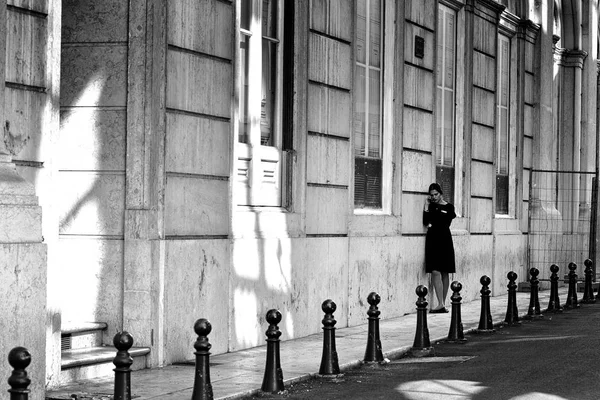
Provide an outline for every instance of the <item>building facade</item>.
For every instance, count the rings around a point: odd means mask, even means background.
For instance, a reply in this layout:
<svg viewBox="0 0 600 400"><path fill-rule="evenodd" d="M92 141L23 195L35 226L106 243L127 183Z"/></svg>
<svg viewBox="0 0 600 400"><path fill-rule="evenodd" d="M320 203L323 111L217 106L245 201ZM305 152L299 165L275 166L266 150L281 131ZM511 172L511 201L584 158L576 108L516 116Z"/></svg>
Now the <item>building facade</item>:
<svg viewBox="0 0 600 400"><path fill-rule="evenodd" d="M137 345L151 348L143 364L152 368L192 358L195 319L209 318L213 355L264 344L265 312L273 307L282 311L282 340L305 336L321 331L321 302L329 297L337 303L337 327L365 324L368 293L378 291L383 319L415 312L415 287L430 280L424 270L425 230L420 219L428 185L437 180L458 214L452 225L458 272L450 278L462 282L464 301L478 299L482 274L492 278L492 296L506 293L506 273L514 271L526 282L531 259L528 243L532 215L545 217L561 229L593 213L592 175L565 179L556 171L597 172L598 5L592 0L297 0L103 0L10 0L0 17L5 58L2 112L5 122L0 181L2 276L8 301L0 310L11 317L2 327L0 347L4 353L18 344L30 348L35 361L30 370L35 396L70 379L61 374L61 331L82 321L107 323L103 341L109 345L115 332L124 329L133 334ZM541 185L534 171L551 171L551 186ZM568 209L558 205L559 196L568 196L577 205ZM573 189L566 195L558 194L564 186Z"/></svg>

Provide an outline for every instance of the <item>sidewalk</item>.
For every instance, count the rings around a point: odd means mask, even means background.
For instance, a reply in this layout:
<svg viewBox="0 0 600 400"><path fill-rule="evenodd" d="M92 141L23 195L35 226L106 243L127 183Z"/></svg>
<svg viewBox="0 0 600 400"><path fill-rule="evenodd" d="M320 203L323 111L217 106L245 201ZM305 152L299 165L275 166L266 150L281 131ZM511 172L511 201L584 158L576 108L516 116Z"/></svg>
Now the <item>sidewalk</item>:
<svg viewBox="0 0 600 400"><path fill-rule="evenodd" d="M236 399L259 392L263 378L266 355L266 345L256 348L213 356L210 360L211 381L215 399ZM132 398L140 400L176 400L191 399L194 379L194 364L174 365L161 368L134 371L131 376ZM319 333L303 338L281 342L281 365L286 385L309 378L318 372L321 360L323 336ZM391 359L399 357L410 349L414 341L416 325L416 312L402 317L380 321L380 334L384 356ZM336 345L341 371L358 366L363 358L367 342L367 321L365 312L365 324L360 326L336 329ZM56 400L78 399L101 400L114 393L113 378L78 383L47 393L47 399ZM446 314L428 314L427 319L432 345L448 336L451 312ZM481 306L481 301L475 301L463 304L461 310L464 333L478 328ZM490 307L494 325L504 321L507 304L507 294L490 298ZM526 315L529 304L530 293L517 292L517 302L520 315ZM542 311L547 307L550 290L538 292ZM567 287L563 287L558 290L562 304L566 300ZM583 295L578 292L578 300Z"/></svg>

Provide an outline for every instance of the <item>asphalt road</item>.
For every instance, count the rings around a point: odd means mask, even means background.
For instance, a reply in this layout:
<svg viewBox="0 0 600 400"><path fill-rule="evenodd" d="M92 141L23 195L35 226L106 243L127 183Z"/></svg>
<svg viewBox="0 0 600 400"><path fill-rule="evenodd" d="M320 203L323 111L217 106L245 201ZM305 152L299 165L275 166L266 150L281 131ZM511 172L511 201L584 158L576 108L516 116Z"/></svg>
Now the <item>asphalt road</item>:
<svg viewBox="0 0 600 400"><path fill-rule="evenodd" d="M600 303L584 305L579 309L556 314L550 314L534 321L523 321L522 326L501 328L490 334L468 334L466 344L434 343L435 356L423 358L401 358L384 365L368 365L346 372L343 377L336 379L313 379L286 387L286 393L274 395L262 394L253 398L308 399L345 399L468 400L546 399L591 400L600 400Z"/></svg>

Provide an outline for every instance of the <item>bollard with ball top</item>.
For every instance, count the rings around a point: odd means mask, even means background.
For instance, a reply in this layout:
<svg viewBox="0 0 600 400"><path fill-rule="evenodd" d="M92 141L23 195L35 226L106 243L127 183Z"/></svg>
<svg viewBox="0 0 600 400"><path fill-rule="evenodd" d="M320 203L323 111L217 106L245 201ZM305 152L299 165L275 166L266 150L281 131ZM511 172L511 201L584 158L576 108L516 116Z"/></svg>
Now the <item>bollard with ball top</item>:
<svg viewBox="0 0 600 400"><path fill-rule="evenodd" d="M467 341L464 336L462 320L461 315L461 302L462 298L460 295L460 290L462 290L462 285L459 281L455 281L449 286L453 293L451 296L451 302L452 306L451 315L451 321L448 336L445 342L456 343L464 343Z"/></svg>
<svg viewBox="0 0 600 400"><path fill-rule="evenodd" d="M30 391L28 388L31 382L27 375L26 369L29 365L31 361L31 356L28 350L23 347L15 347L8 353L8 360L13 370L7 381L11 387L8 391L10 394L10 400L28 400Z"/></svg>
<svg viewBox="0 0 600 400"><path fill-rule="evenodd" d="M194 344L196 358L195 363L195 375L193 391L191 400L212 400L214 397L210 377L210 373L209 360L211 344L209 342L208 337L213 327L207 319L201 318L196 321L194 325L194 330L197 336L197 340Z"/></svg>
<svg viewBox="0 0 600 400"><path fill-rule="evenodd" d="M531 320L544 317L542 313L541 313L539 301L539 280L537 277L539 274L539 269L532 267L529 272L530 272L530 301L527 315L524 318Z"/></svg>
<svg viewBox="0 0 600 400"><path fill-rule="evenodd" d="M417 324L414 342L410 352L411 356L420 357L429 356L434 354L434 348L431 346L429 332L427 322L427 309L428 303L425 298L428 292L427 288L420 284L415 291L418 297L416 304L417 308Z"/></svg>
<svg viewBox="0 0 600 400"><path fill-rule="evenodd" d="M584 293L582 299L582 303L589 304L595 303L596 299L593 292L593 286L592 282L593 276L593 261L587 258L584 262L585 268L584 272L585 276Z"/></svg>
<svg viewBox="0 0 600 400"><path fill-rule="evenodd" d="M547 308L544 312L552 312L554 313L563 311L563 307L560 304L558 289L558 284L559 278L558 274L559 268L556 264L552 264L550 267L551 274L550 279L550 294L549 303Z"/></svg>
<svg viewBox="0 0 600 400"><path fill-rule="evenodd" d="M508 288L508 299L506 316L504 322L505 325L512 326L517 326L521 324L520 320L519 322L518 309L516 296L517 286L519 286L515 283L518 276L514 271L510 271L507 275L509 282L507 286Z"/></svg>
<svg viewBox="0 0 600 400"><path fill-rule="evenodd" d="M335 342L335 325L337 322L334 317L333 314L337 308L335 303L331 299L327 299L322 304L322 309L325 315L322 321L323 327L323 346L322 357L319 372L319 376L336 376L340 375L340 371Z"/></svg>
<svg viewBox="0 0 600 400"><path fill-rule="evenodd" d="M131 400L131 370L130 368L133 363L133 359L129 353L129 349L133 346L134 339L128 332L124 331L116 334L113 339L113 343L117 350L118 350L113 362L116 368L114 368L115 375L114 390L114 400Z"/></svg>
<svg viewBox="0 0 600 400"><path fill-rule="evenodd" d="M367 296L367 301L370 305L368 312L368 340L364 358L364 362L383 362L384 360L380 338L379 325L379 318L380 312L377 307L381 300L380 296L377 292L372 292Z"/></svg>
<svg viewBox="0 0 600 400"><path fill-rule="evenodd" d="M276 393L284 390L283 375L280 362L280 340L281 332L278 327L278 323L281 321L282 317L281 313L275 309L270 309L266 315L266 319L269 324L269 326L266 332L267 339L266 362L265 372L261 389L264 392Z"/></svg>
<svg viewBox="0 0 600 400"><path fill-rule="evenodd" d="M480 283L482 284L481 295L481 306L480 319L478 327L475 331L477 333L491 333L495 332L493 325L490 307L490 297L491 291L488 287L492 280L487 276L485 275L480 278Z"/></svg>
<svg viewBox="0 0 600 400"><path fill-rule="evenodd" d="M578 304L576 284L577 284L577 275L576 273L577 265L572 262L568 264L569 274L568 272L569 283L567 297L567 299L564 305L564 309L571 309L580 308L580 305Z"/></svg>

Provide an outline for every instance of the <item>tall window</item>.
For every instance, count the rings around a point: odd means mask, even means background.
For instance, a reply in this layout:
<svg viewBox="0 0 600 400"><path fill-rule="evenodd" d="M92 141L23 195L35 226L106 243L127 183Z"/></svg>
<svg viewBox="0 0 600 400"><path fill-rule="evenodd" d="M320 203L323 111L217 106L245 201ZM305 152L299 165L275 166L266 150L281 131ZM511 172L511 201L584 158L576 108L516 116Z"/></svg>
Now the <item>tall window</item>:
<svg viewBox="0 0 600 400"><path fill-rule="evenodd" d="M240 67L238 83L239 96L238 105L239 121L237 151L238 156L237 167L236 202L239 205L265 206L281 206L282 134L282 126L283 32L284 0L245 0L240 2L240 32L239 53Z"/></svg>
<svg viewBox="0 0 600 400"><path fill-rule="evenodd" d="M454 168L455 122L455 93L456 37L456 12L445 5L439 5L437 28L437 69L436 84L437 88L436 99L436 180L442 187L446 198L450 201L454 202Z"/></svg>
<svg viewBox="0 0 600 400"><path fill-rule="evenodd" d="M383 48L382 39L384 35L383 27L384 15L384 0L356 0L357 13L355 47L356 60L354 78L354 120L353 127L354 133L355 175L354 200L356 208L363 208L382 209L382 169L383 147L382 107L383 99L382 91L383 79Z"/></svg>
<svg viewBox="0 0 600 400"><path fill-rule="evenodd" d="M497 102L496 145L496 214L509 214L509 148L509 118L510 96L510 40L507 36L499 35L498 40L497 71Z"/></svg>

